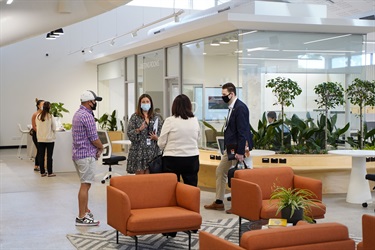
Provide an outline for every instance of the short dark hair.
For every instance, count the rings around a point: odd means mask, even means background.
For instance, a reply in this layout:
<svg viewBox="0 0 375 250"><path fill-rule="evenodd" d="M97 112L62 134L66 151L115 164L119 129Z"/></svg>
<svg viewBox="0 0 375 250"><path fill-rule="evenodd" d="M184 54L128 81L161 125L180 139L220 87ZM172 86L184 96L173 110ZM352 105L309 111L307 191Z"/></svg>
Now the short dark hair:
<svg viewBox="0 0 375 250"><path fill-rule="evenodd" d="M172 106L172 115L176 117L181 117L181 118L186 120L187 119L190 117L194 117L194 115L192 111L192 105L190 100L189 97L183 94L179 94L174 100Z"/></svg>
<svg viewBox="0 0 375 250"><path fill-rule="evenodd" d="M229 91L227 92L234 93L236 96L236 88L234 84L230 82L226 83L222 86L222 89L226 89Z"/></svg>
<svg viewBox="0 0 375 250"><path fill-rule="evenodd" d="M44 102L44 100L40 100L36 98L36 106L37 110L39 110L39 106L41 102Z"/></svg>
<svg viewBox="0 0 375 250"><path fill-rule="evenodd" d="M269 112L268 112L267 116L268 118L272 118L272 119L276 120L276 113L277 112L271 111Z"/></svg>
<svg viewBox="0 0 375 250"><path fill-rule="evenodd" d="M141 100L144 98L148 98L150 101L151 106L148 112L148 116L151 117L153 117L154 113L154 108L152 99L150 95L148 94L143 94L139 97L138 102L136 113L138 115L141 117L143 117L143 113L141 107Z"/></svg>

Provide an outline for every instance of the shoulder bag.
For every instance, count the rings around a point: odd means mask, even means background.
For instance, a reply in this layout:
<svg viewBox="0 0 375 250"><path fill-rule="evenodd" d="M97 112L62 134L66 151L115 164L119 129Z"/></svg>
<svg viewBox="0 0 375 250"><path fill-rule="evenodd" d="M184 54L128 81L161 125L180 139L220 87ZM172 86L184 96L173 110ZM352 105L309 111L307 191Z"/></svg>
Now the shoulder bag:
<svg viewBox="0 0 375 250"><path fill-rule="evenodd" d="M227 173L228 181L228 186L231 187L231 178L235 177L234 176L235 171L239 170L243 170L243 169L239 169L238 167L239 161L237 161L236 165L228 170L228 175ZM250 169L246 164L245 161L243 161L244 169Z"/></svg>

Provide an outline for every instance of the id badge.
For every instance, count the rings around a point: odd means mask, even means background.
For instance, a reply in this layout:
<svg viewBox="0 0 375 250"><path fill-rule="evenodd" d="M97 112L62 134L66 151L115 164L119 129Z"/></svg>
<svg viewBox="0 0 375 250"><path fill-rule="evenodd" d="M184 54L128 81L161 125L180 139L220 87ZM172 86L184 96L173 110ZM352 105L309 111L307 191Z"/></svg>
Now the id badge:
<svg viewBox="0 0 375 250"><path fill-rule="evenodd" d="M151 140L152 139L148 138L146 139L146 143L148 146L151 145Z"/></svg>

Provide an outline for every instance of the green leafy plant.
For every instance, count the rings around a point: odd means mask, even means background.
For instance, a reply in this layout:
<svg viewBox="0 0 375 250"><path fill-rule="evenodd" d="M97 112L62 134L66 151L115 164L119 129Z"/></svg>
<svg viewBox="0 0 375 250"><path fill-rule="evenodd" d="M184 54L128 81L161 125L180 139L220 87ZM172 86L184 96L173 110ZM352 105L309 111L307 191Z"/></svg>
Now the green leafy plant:
<svg viewBox="0 0 375 250"><path fill-rule="evenodd" d="M358 145L361 150L363 147L364 130L363 127L363 110L365 106L375 106L375 80L371 82L366 80L362 80L358 78L356 78L353 82L346 90L347 95L349 100L351 104L360 106L359 107L359 111L360 111L359 117L360 121L360 136L358 137L359 141Z"/></svg>
<svg viewBox="0 0 375 250"><path fill-rule="evenodd" d="M328 120L328 111L338 106L338 105L342 105L345 103L344 96L344 90L340 83L334 82L324 82L314 87L315 94L317 94L319 98L314 100L318 104L318 108L324 108L325 116L324 115L325 120L324 125L325 123L325 129L324 148L327 148L328 132L328 126L327 128L328 123L327 118Z"/></svg>
<svg viewBox="0 0 375 250"><path fill-rule="evenodd" d="M311 191L307 189L292 188L288 188L274 185L274 188L272 192L270 197L270 201L273 200L277 200L276 207L277 205L277 210L276 215L280 213L282 209L289 207L291 208L291 217L296 210L303 209L303 219L309 222L313 222L313 218L308 215L311 214L311 207L320 207L315 203L320 201L316 199L317 196Z"/></svg>
<svg viewBox="0 0 375 250"><path fill-rule="evenodd" d="M104 113L99 119L95 118L95 120L99 123L99 127L102 129L106 129L109 131L117 131L118 129L117 125L116 110L113 110L113 111L110 116L108 113Z"/></svg>
<svg viewBox="0 0 375 250"><path fill-rule="evenodd" d="M208 128L214 131L214 134L217 136L222 136L224 135L224 131L225 123L224 124L222 127L220 133L219 130L218 132L216 128L209 123L205 121L202 121L203 124Z"/></svg>
<svg viewBox="0 0 375 250"><path fill-rule="evenodd" d="M68 113L70 112L65 108L63 107L64 105L64 103L58 102L60 103L52 102L51 105L50 109L50 113L55 117L63 117L63 112Z"/></svg>
<svg viewBox="0 0 375 250"><path fill-rule="evenodd" d="M281 127L285 126L284 125L284 107L294 106L293 101L295 97L301 94L302 90L298 85L298 83L288 78L287 79L283 77L276 77L278 78L268 80L266 86L268 88L272 88L272 92L274 93L277 99L277 103L273 105L280 104L281 106ZM282 129L281 132L282 138L284 138L284 133ZM284 143L284 140L281 141L283 147Z"/></svg>

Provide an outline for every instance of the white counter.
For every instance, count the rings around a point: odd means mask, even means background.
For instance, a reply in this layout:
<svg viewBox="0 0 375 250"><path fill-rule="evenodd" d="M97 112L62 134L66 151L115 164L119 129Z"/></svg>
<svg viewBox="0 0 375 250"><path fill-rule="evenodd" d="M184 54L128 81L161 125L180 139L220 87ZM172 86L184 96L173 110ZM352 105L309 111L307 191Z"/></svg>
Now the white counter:
<svg viewBox="0 0 375 250"><path fill-rule="evenodd" d="M62 172L75 172L76 170L74 164L72 160L72 135L71 131L63 131L59 132L56 132L56 139L54 148L53 159L53 172L57 173Z"/></svg>

